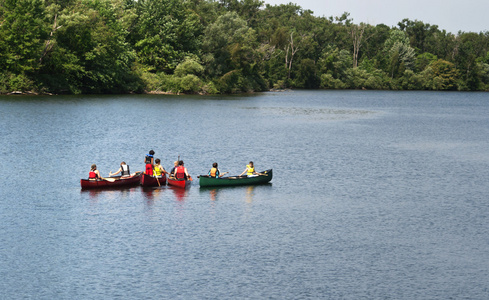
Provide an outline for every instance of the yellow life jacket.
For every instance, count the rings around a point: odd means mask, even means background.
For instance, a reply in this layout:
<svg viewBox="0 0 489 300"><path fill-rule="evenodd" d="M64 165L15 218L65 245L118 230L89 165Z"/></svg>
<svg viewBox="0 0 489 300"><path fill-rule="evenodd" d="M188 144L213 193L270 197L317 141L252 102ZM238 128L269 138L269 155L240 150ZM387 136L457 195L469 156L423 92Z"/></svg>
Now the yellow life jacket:
<svg viewBox="0 0 489 300"><path fill-rule="evenodd" d="M210 176L213 177L217 177L218 169L216 168L212 168L209 173Z"/></svg>
<svg viewBox="0 0 489 300"><path fill-rule="evenodd" d="M160 165L155 165L154 171L154 175L157 176L161 176L162 174L160 169Z"/></svg>
<svg viewBox="0 0 489 300"><path fill-rule="evenodd" d="M253 166L252 168L250 165L245 166L247 167L247 175L249 176L253 175L255 171L253 170L255 170Z"/></svg>

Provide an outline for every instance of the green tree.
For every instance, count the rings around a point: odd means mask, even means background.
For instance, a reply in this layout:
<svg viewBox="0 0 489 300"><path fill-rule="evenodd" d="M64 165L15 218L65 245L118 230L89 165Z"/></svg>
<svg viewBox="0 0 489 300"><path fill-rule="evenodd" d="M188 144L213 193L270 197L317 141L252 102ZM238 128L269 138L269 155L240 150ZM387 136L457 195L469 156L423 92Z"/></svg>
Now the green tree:
<svg viewBox="0 0 489 300"><path fill-rule="evenodd" d="M204 62L207 73L210 77L219 78L220 88L223 91L229 91L233 92L240 91L261 90L265 87L265 83L261 77L259 61L261 60L260 54L256 49L256 34L254 30L248 26L244 20L239 17L237 13L233 12L229 12L221 16L212 24L207 27L204 34L204 41L203 45L204 57Z"/></svg>
<svg viewBox="0 0 489 300"><path fill-rule="evenodd" d="M225 11L233 11L237 13L240 17L246 21L249 26L255 26L258 18L259 18L260 9L263 5L265 1L257 0L219 0L220 5L223 7Z"/></svg>
<svg viewBox="0 0 489 300"><path fill-rule="evenodd" d="M5 0L0 3L0 67L2 74L3 89L8 90L26 89L33 88L33 76L39 69L41 65L40 60L44 42L48 35L48 29L45 17L45 10L44 1L38 0Z"/></svg>
<svg viewBox="0 0 489 300"><path fill-rule="evenodd" d="M439 59L428 66L423 72L419 73L423 76L424 85L427 89L438 90L453 90L457 89L458 73L453 63L440 59Z"/></svg>
<svg viewBox="0 0 489 300"><path fill-rule="evenodd" d="M452 90L456 89L456 83L458 79L458 73L453 63L440 59L430 64L433 71L434 76L439 78L441 82L441 90Z"/></svg>
<svg viewBox="0 0 489 300"><path fill-rule="evenodd" d="M419 74L414 73L414 71L410 70L405 70L402 76L399 80L400 87L404 90L421 90L425 88L425 80L423 76Z"/></svg>
<svg viewBox="0 0 489 300"><path fill-rule="evenodd" d="M416 20L414 21L408 19L404 19L398 23L399 28L406 33L409 38L410 45L414 48L421 53L426 52L427 48L426 44L428 36L431 35L430 28L431 30L431 24L426 24L421 21ZM433 29L437 30L437 26Z"/></svg>
<svg viewBox="0 0 489 300"><path fill-rule="evenodd" d="M321 73L326 73L332 75L333 78L338 79L342 81L346 80L347 74L347 70L352 67L352 57L350 52L346 50L340 50L337 48L328 47L330 48L327 48L318 62L318 67Z"/></svg>
<svg viewBox="0 0 489 300"><path fill-rule="evenodd" d="M419 72L423 71L425 68L438 59L437 56L430 53L424 53L417 56L415 62L415 69Z"/></svg>
<svg viewBox="0 0 489 300"><path fill-rule="evenodd" d="M135 30L130 34L129 39L132 43L137 53L138 61L154 71L163 71L169 73L173 72L174 68L188 55L193 53L197 53L201 44L200 36L202 32L203 28L200 22L200 18L194 11L187 9L183 2L178 0L140 0L135 4L137 16L135 23L132 27Z"/></svg>
<svg viewBox="0 0 489 300"><path fill-rule="evenodd" d="M456 40L456 45L454 51L454 62L457 68L460 72L461 78L464 84L463 83L462 89L467 90L478 90L480 87L480 79L478 76L477 62L478 58L484 56L489 49L489 42L488 33L485 34L481 33L461 33Z"/></svg>
<svg viewBox="0 0 489 300"><path fill-rule="evenodd" d="M187 57L184 61L177 66L174 73L177 76L193 75L200 76L204 73L204 67L198 62L196 58Z"/></svg>
<svg viewBox="0 0 489 300"><path fill-rule="evenodd" d="M360 56L360 52L361 48L366 41L370 38L371 34L370 35L371 28L368 24L360 23L359 25L355 24L348 25L353 47L353 68L357 67Z"/></svg>
<svg viewBox="0 0 489 300"><path fill-rule="evenodd" d="M300 61L298 65L298 70L297 70L293 85L298 88L315 89L319 88L320 84L320 78L318 75L315 62L311 59L307 58Z"/></svg>
<svg viewBox="0 0 489 300"><path fill-rule="evenodd" d="M139 90L138 81L131 69L134 56L125 40L125 31L118 17L115 7L111 1L81 1L75 2L54 14L58 18L59 28L54 32L55 45L44 57L40 78L44 84L56 92L87 93L116 93Z"/></svg>
<svg viewBox="0 0 489 300"><path fill-rule="evenodd" d="M404 70L408 69L412 69L414 61L415 53L414 49L409 45L409 40L407 36L403 31L396 29L391 31L389 38L385 41L384 46L384 51L389 57L390 64L389 65L389 71L391 78L395 78L399 74L403 74Z"/></svg>

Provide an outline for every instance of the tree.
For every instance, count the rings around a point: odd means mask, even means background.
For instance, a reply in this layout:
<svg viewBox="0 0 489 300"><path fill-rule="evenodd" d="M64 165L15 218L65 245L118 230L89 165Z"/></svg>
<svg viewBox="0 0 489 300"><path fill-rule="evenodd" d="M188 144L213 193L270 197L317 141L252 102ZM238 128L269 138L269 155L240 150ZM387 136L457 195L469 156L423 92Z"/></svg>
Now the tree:
<svg viewBox="0 0 489 300"><path fill-rule="evenodd" d="M430 33L431 28L430 24L426 24L421 21L417 20L413 21L406 18L402 20L403 21L398 23L399 28L406 33L409 38L410 45L414 48L419 52L422 53L426 51L426 41L431 32ZM437 26L435 26L434 29L437 30Z"/></svg>
<svg viewBox="0 0 489 300"><path fill-rule="evenodd" d="M171 73L174 69L188 54L197 53L201 45L199 37L203 29L200 22L200 17L193 11L188 9L184 6L184 2L177 0L141 0L136 3L137 18L133 27L134 31L129 38L137 52L138 61L154 71L160 71Z"/></svg>
<svg viewBox="0 0 489 300"><path fill-rule="evenodd" d="M352 56L350 51L344 50L340 50L337 48L330 48L326 49L322 56L318 62L318 68L321 74L326 74L324 73L331 75L331 77L340 81L341 82L346 82L347 78L348 71L352 66ZM321 76L322 80L324 78Z"/></svg>
<svg viewBox="0 0 489 300"><path fill-rule="evenodd" d="M411 69L413 65L414 61L415 52L413 48L409 45L409 39L403 31L396 29L391 31L389 38L385 41L384 48L384 52L388 55L390 59L389 72L391 74L391 78L393 78L398 74L402 74L405 69Z"/></svg>
<svg viewBox="0 0 489 300"><path fill-rule="evenodd" d="M218 82L221 90L233 92L240 90L248 91L253 90L262 90L265 86L264 82L259 73L260 69L259 61L261 61L260 54L256 49L256 32L251 28L234 12L230 12L221 16L212 24L207 27L204 33L203 52L207 75L215 78L219 78Z"/></svg>
<svg viewBox="0 0 489 300"><path fill-rule="evenodd" d="M4 0L0 7L1 22L0 27L0 67L3 71L11 72L17 74L32 74L38 70L40 66L39 60L42 52L44 41L47 37L48 28L46 23L44 1L40 0Z"/></svg>
<svg viewBox="0 0 489 300"><path fill-rule="evenodd" d="M415 65L415 69L419 72L423 71L425 68L438 59L437 56L430 53L425 53L418 55L416 58Z"/></svg>
<svg viewBox="0 0 489 300"><path fill-rule="evenodd" d="M455 90L457 87L458 74L454 64L444 60L438 59L429 66L422 72L419 74L423 76L424 85L427 89L438 90Z"/></svg>
<svg viewBox="0 0 489 300"><path fill-rule="evenodd" d="M237 13L240 17L246 21L248 25L252 26L256 25L256 23L260 9L264 3L264 1L258 0L219 0L220 5L227 11L233 11Z"/></svg>
<svg viewBox="0 0 489 300"><path fill-rule="evenodd" d="M307 58L300 61L295 80L294 81L294 86L299 88L314 89L318 88L320 85L320 79L317 74L316 65L312 59Z"/></svg>
<svg viewBox="0 0 489 300"><path fill-rule="evenodd" d="M243 45L253 42L254 30L247 26L246 22L242 19L234 12L230 12L221 16L212 24L207 27L204 33L203 49L205 57L206 69L210 76L220 76L238 67L235 63L241 63L235 60L237 53ZM232 54L236 55L232 61Z"/></svg>
<svg viewBox="0 0 489 300"><path fill-rule="evenodd" d="M356 68L358 65L359 54L362 44L371 36L364 36L365 32L367 28L367 24L363 23L360 23L360 25L352 24L349 27L349 31L350 33L353 46L353 68Z"/></svg>
<svg viewBox="0 0 489 300"><path fill-rule="evenodd" d="M432 63L431 67L433 71L434 78L438 78L441 82L441 86L440 86L442 90L452 90L456 89L456 84L458 77L457 71L454 64L445 60L439 59Z"/></svg>
<svg viewBox="0 0 489 300"><path fill-rule="evenodd" d="M489 40L486 34L480 33L481 34L473 33L461 33L456 39L456 45L454 51L454 62L458 70L460 70L460 75L466 85L462 89L473 90L478 90L479 88L480 80L478 76L477 63L477 59L482 56L484 56L489 49Z"/></svg>
<svg viewBox="0 0 489 300"><path fill-rule="evenodd" d="M108 0L103 1L77 1L53 14L59 25L53 34L55 46L44 55L40 78L43 83L55 92L86 93L115 93L139 90L139 82L131 70L134 56L125 40L126 33L120 21L116 7Z"/></svg>
<svg viewBox="0 0 489 300"><path fill-rule="evenodd" d="M288 70L288 79L290 79L293 60L295 55L300 48L301 43L304 39L306 35L299 35L297 38L297 33L295 39L294 36L295 31L291 31L287 43L284 47L285 57L285 64Z"/></svg>

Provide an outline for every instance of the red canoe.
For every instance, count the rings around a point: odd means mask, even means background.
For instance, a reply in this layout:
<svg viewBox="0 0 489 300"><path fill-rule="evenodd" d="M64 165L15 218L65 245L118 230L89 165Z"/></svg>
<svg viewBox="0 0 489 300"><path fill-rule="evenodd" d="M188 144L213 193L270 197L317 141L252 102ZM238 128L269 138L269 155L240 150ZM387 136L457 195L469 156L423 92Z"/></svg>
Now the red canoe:
<svg viewBox="0 0 489 300"><path fill-rule="evenodd" d="M168 185L169 185L182 188L186 188L190 186L191 184L191 179L189 180L188 178L187 180L183 179L176 179L173 177L169 177L167 181L168 181Z"/></svg>
<svg viewBox="0 0 489 300"><path fill-rule="evenodd" d="M141 172L137 172L127 177L115 177L99 179L94 180L86 179L80 179L81 189L110 188L128 187L138 185L140 181Z"/></svg>
<svg viewBox="0 0 489 300"><path fill-rule="evenodd" d="M160 177L157 178L153 176L143 173L141 176L140 182L141 186L146 187L153 187L162 186L166 185L166 175L164 174Z"/></svg>

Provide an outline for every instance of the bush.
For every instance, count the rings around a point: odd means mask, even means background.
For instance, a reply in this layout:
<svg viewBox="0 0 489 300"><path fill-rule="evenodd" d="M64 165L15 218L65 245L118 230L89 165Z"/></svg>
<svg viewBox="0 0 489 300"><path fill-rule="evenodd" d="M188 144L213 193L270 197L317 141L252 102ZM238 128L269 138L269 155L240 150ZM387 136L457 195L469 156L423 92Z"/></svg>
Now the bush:
<svg viewBox="0 0 489 300"><path fill-rule="evenodd" d="M204 67L199 63L195 60L191 58L187 58L175 68L174 74L177 76L182 77L186 75L198 75L196 76L202 75L204 71Z"/></svg>
<svg viewBox="0 0 489 300"><path fill-rule="evenodd" d="M322 74L320 78L320 88L325 89L342 89L346 88L346 86L341 80L337 79L335 79L331 74L325 73L327 74Z"/></svg>
<svg viewBox="0 0 489 300"><path fill-rule="evenodd" d="M149 72L140 72L140 77L143 82L146 91L161 91L161 77L156 74Z"/></svg>
<svg viewBox="0 0 489 300"><path fill-rule="evenodd" d="M5 72L0 74L0 93L6 93L16 91L24 92L29 91L35 91L36 89L34 81L24 74L14 74L9 72Z"/></svg>
<svg viewBox="0 0 489 300"><path fill-rule="evenodd" d="M240 91L239 84L238 85L240 76L238 71L234 70L225 74L219 78L216 82L216 88L218 89L219 93L223 93L227 94L236 93Z"/></svg>
<svg viewBox="0 0 489 300"><path fill-rule="evenodd" d="M202 82L197 76L193 75L188 75L179 78L178 77L176 81L180 80L179 81L179 91L177 92L193 93L197 93L201 90L202 86Z"/></svg>
<svg viewBox="0 0 489 300"><path fill-rule="evenodd" d="M402 89L407 90L421 90L425 89L425 80L422 75L418 74L416 74L411 70L405 70L405 71L402 77L400 78L399 83Z"/></svg>

